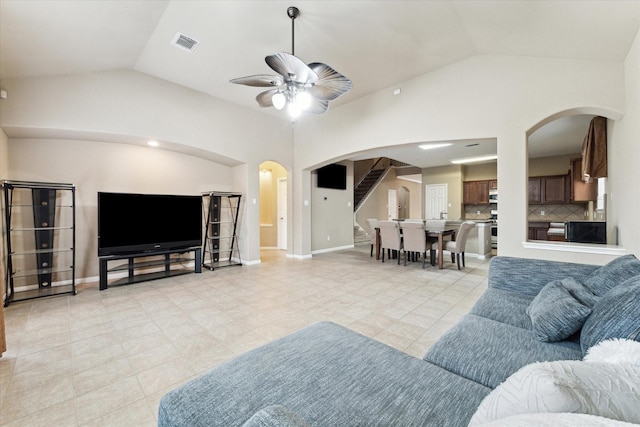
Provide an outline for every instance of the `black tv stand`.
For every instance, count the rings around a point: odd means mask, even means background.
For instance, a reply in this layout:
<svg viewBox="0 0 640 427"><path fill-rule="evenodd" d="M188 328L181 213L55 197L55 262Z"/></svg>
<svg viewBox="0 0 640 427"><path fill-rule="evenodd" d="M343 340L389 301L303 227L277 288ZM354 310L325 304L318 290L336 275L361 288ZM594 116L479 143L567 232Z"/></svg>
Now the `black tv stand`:
<svg viewBox="0 0 640 427"><path fill-rule="evenodd" d="M109 272L124 271L128 271L127 277L114 281L112 285L128 284L191 273L192 272L201 273L202 260L200 247L192 247L178 249L147 252L99 257L99 289L104 290L108 288L107 276ZM122 264L109 269L107 264L111 261L123 260L128 259L127 264ZM194 270L184 267L171 269L172 265L184 264L194 262ZM136 273L135 270L148 270L153 269L157 271L142 273ZM194 252L194 257L184 257L180 255ZM136 262L136 258L149 258L145 260ZM164 266L163 270L157 269Z"/></svg>

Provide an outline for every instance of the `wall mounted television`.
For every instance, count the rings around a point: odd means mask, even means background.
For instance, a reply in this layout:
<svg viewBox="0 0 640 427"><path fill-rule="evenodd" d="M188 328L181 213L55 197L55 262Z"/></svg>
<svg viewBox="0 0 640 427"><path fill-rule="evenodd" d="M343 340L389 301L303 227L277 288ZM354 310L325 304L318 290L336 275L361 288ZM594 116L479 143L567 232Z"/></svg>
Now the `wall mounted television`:
<svg viewBox="0 0 640 427"><path fill-rule="evenodd" d="M347 169L345 165L331 164L317 170L317 187L324 188L346 190L347 186Z"/></svg>
<svg viewBox="0 0 640 427"><path fill-rule="evenodd" d="M188 248L200 246L202 242L202 196L142 194L98 192L98 256L122 255Z"/></svg>

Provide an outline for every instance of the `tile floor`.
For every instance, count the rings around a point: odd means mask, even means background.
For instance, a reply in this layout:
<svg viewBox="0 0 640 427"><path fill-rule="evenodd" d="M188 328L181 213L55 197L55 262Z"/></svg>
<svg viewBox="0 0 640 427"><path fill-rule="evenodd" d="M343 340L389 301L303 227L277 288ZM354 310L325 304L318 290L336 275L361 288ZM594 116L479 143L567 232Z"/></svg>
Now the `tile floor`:
<svg viewBox="0 0 640 427"><path fill-rule="evenodd" d="M5 309L8 350L0 360L0 426L156 426L158 400L169 390L239 354L317 321L329 319L420 358L433 342L467 312L486 287L488 261L469 257L466 269L460 271L445 258L445 270L415 263L405 266L390 262L381 263L369 257L369 244L363 244L353 249L317 255L308 260L294 260L275 250L263 252L261 265L225 268L109 289L100 293L96 284L78 286L78 294L14 303Z"/></svg>

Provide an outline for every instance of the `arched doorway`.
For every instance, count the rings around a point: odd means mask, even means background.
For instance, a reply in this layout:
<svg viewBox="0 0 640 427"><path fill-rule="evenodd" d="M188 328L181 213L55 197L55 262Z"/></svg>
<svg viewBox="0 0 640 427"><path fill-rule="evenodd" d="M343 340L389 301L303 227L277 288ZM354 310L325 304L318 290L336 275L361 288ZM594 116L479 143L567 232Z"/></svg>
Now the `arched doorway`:
<svg viewBox="0 0 640 427"><path fill-rule="evenodd" d="M271 161L265 161L259 165L260 187L260 245L261 249L274 249L287 250L287 171L279 163Z"/></svg>

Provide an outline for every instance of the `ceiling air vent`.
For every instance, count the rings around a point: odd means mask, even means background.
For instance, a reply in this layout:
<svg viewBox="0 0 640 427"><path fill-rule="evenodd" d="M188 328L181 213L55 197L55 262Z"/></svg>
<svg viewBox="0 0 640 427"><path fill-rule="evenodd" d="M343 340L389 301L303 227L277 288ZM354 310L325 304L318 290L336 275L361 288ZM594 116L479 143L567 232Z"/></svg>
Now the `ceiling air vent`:
<svg viewBox="0 0 640 427"><path fill-rule="evenodd" d="M198 41L178 32L174 37L171 43L175 46L181 49L191 52L198 46L199 42Z"/></svg>

